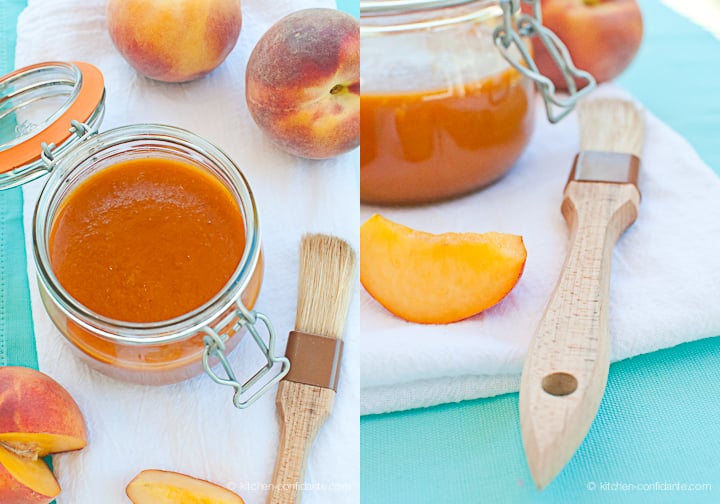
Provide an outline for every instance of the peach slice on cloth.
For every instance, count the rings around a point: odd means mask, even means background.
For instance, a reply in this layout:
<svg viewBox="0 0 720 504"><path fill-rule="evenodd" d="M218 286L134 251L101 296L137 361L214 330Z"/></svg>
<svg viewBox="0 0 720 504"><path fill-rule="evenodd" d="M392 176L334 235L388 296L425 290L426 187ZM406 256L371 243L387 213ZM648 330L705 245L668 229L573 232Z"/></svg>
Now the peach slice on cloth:
<svg viewBox="0 0 720 504"><path fill-rule="evenodd" d="M179 473L160 470L143 470L126 486L126 492L131 501L135 504L245 504L241 497L227 489L204 480L198 479Z"/></svg>
<svg viewBox="0 0 720 504"><path fill-rule="evenodd" d="M61 491L51 471L40 458L49 454L81 449L87 444L87 434L84 418L77 404L66 390L52 378L38 371L22 367L0 367L0 503L48 503Z"/></svg>
<svg viewBox="0 0 720 504"><path fill-rule="evenodd" d="M360 239L361 282L370 295L392 313L410 322L435 324L455 322L479 313L501 301L517 283L523 271L527 253L521 236L492 232L483 234L469 233L447 233L437 235L414 230L375 214L361 226Z"/></svg>

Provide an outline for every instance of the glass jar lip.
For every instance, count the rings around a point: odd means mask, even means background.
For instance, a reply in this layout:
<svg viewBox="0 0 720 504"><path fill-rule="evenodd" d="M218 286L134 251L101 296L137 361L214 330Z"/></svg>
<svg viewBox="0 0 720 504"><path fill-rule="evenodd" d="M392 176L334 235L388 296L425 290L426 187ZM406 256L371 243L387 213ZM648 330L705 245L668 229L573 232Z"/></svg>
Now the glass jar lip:
<svg viewBox="0 0 720 504"><path fill-rule="evenodd" d="M499 0L360 0L360 29L362 35L370 36L401 32L430 30L470 22L476 22L499 18L502 14L502 9ZM519 11L519 2L511 4Z"/></svg>
<svg viewBox="0 0 720 504"><path fill-rule="evenodd" d="M156 345L181 340L191 336L211 324L237 302L248 285L260 259L261 240L257 209L253 195L245 175L224 151L196 134L182 128L158 124L136 124L116 128L97 134L75 145L57 161L43 188L35 208L33 220L33 249L38 278L59 309L75 323L109 340L125 344L143 345ZM137 140L155 140L188 148L206 157L229 178L239 195L245 225L246 243L240 262L227 283L211 300L183 315L167 320L144 323L125 322L103 316L89 309L76 300L62 287L51 267L48 251L48 230L53 217L50 206L52 200L71 175L75 173L82 162L104 149Z"/></svg>
<svg viewBox="0 0 720 504"><path fill-rule="evenodd" d="M465 4L476 3L497 3L498 0L360 0L360 11L361 15L369 15L387 13L393 13L418 11L438 8L441 7L451 7Z"/></svg>

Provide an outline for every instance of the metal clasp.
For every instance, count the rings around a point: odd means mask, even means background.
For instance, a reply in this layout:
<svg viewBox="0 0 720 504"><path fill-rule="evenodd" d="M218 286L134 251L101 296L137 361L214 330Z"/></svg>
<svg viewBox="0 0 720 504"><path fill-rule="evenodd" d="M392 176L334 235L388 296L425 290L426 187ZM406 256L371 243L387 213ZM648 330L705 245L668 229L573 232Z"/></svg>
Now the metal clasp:
<svg viewBox="0 0 720 504"><path fill-rule="evenodd" d="M576 68L566 47L554 33L542 25L540 0L499 0L503 13L503 23L494 30L494 43L504 58L519 72L535 82L544 100L548 119L552 123L556 123L572 111L577 102L596 87L596 80L590 73ZM565 99L558 96L553 82L539 71L535 61L520 37L538 37L563 75L568 86L568 95ZM519 14L515 29L513 25L513 13L518 10L520 2L533 5L533 15ZM515 59L509 51L514 45L520 53L522 60ZM587 84L581 89L577 89L577 79L586 80Z"/></svg>
<svg viewBox="0 0 720 504"><path fill-rule="evenodd" d="M97 128L94 128L85 123L76 120L72 120L71 123L70 133L75 135L80 142L98 133ZM46 142L41 142L41 158L44 165L51 171L58 156L56 151L56 147L54 143L47 144Z"/></svg>
<svg viewBox="0 0 720 504"><path fill-rule="evenodd" d="M237 321L232 328L233 333L245 327L251 335L266 360L266 364L244 383L239 382L225 354L225 343L228 339L227 334L219 334L211 327L207 326L202 329L206 334L203 339L204 347L202 358L203 368L213 381L221 385L231 386L234 390L233 403L236 408L243 409L249 406L273 386L286 376L290 368L290 361L284 356L274 356L275 331L268 317L261 313L248 310L239 299L236 305L237 310L229 314L217 324L217 327L226 327L237 317ZM269 373L276 364L280 364L280 371L253 391L250 391L263 377ZM225 377L220 376L212 370L210 363L210 357L217 357L224 371ZM262 339L257 329L256 324L259 319L265 326L268 334L267 344Z"/></svg>

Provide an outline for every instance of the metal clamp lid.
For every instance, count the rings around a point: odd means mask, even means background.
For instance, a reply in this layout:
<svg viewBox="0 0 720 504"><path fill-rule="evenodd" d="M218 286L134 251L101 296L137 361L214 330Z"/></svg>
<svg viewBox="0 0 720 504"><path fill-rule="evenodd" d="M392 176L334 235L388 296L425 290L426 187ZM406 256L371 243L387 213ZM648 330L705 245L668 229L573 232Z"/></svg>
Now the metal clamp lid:
<svg viewBox="0 0 720 504"><path fill-rule="evenodd" d="M579 99L596 88L596 81L590 73L576 68L566 47L554 33L542 25L541 0L360 0L361 19L371 20L380 17L400 14L441 11L448 8L450 13L433 19L413 18L412 22L381 24L371 22L361 26L361 32L370 35L407 31L430 30L458 23L482 21L501 17L500 25L494 30L493 41L503 58L516 70L535 83L544 100L547 116L551 123L555 123L570 113ZM558 94L552 81L540 72L529 49L523 41L523 37L537 37L563 76L567 84L568 96ZM532 14L526 14L520 10L522 2L532 7ZM586 83L579 90L578 81Z"/></svg>
<svg viewBox="0 0 720 504"><path fill-rule="evenodd" d="M203 330L207 334L203 339L204 347L202 358L203 368L213 381L219 384L229 386L234 389L233 403L236 408L243 409L248 407L273 386L288 374L290 367L290 361L284 356L275 356L274 351L275 331L268 317L261 313L248 310L239 299L236 305L237 310L229 314L216 325L221 328L229 325L235 320L232 331L246 328L267 361L256 373L243 383L238 380L225 354L225 343L229 337L225 334L219 334L211 327L206 326ZM213 357L218 359L225 373L225 377L219 376L212 368L209 360ZM266 344L260 336L256 326L258 320L264 324L268 333L268 340ZM279 371L268 380L258 386L259 381L274 368L277 364L281 365Z"/></svg>
<svg viewBox="0 0 720 504"><path fill-rule="evenodd" d="M596 87L596 80L590 73L576 68L566 47L552 31L542 25L540 0L499 0L503 11L503 24L496 28L494 34L494 43L508 63L519 72L535 82L544 100L548 119L552 123L556 123L572 111L577 102ZM546 49L565 79L568 87L568 96L564 98L559 96L552 81L540 72L532 56L520 37L537 37ZM513 25L513 14L519 8L519 2L523 2L533 7L533 15L521 14L517 17L516 30ZM514 45L520 53L522 60L515 59L509 52ZM579 90L577 86L577 80L587 81L586 85Z"/></svg>

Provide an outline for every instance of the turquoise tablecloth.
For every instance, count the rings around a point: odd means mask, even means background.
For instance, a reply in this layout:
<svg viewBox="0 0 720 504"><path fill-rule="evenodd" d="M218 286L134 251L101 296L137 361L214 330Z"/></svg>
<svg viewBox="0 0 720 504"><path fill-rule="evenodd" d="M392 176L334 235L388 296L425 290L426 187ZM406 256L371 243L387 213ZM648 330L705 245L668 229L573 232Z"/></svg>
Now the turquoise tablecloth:
<svg viewBox="0 0 720 504"><path fill-rule="evenodd" d="M28 283L26 271L26 259L22 220L22 190L17 188L6 191L0 191L0 365L22 365L37 368L37 360L32 333L32 324ZM12 70L14 62L16 18L26 4L26 0L0 0L0 72L4 74Z"/></svg>
<svg viewBox="0 0 720 504"><path fill-rule="evenodd" d="M525 460L520 436L517 394L393 414L362 417L361 426L362 502L369 504L404 503L424 504L465 503L720 503L720 336L613 364L607 388L597 419L584 443L560 476L542 494L535 490ZM710 166L720 173L720 103L718 71L720 67L720 41L655 0L640 1L647 22L644 44L634 64L619 81L650 109L686 137ZM701 489L681 490L674 486L701 484ZM720 236L715 239L720 254Z"/></svg>

